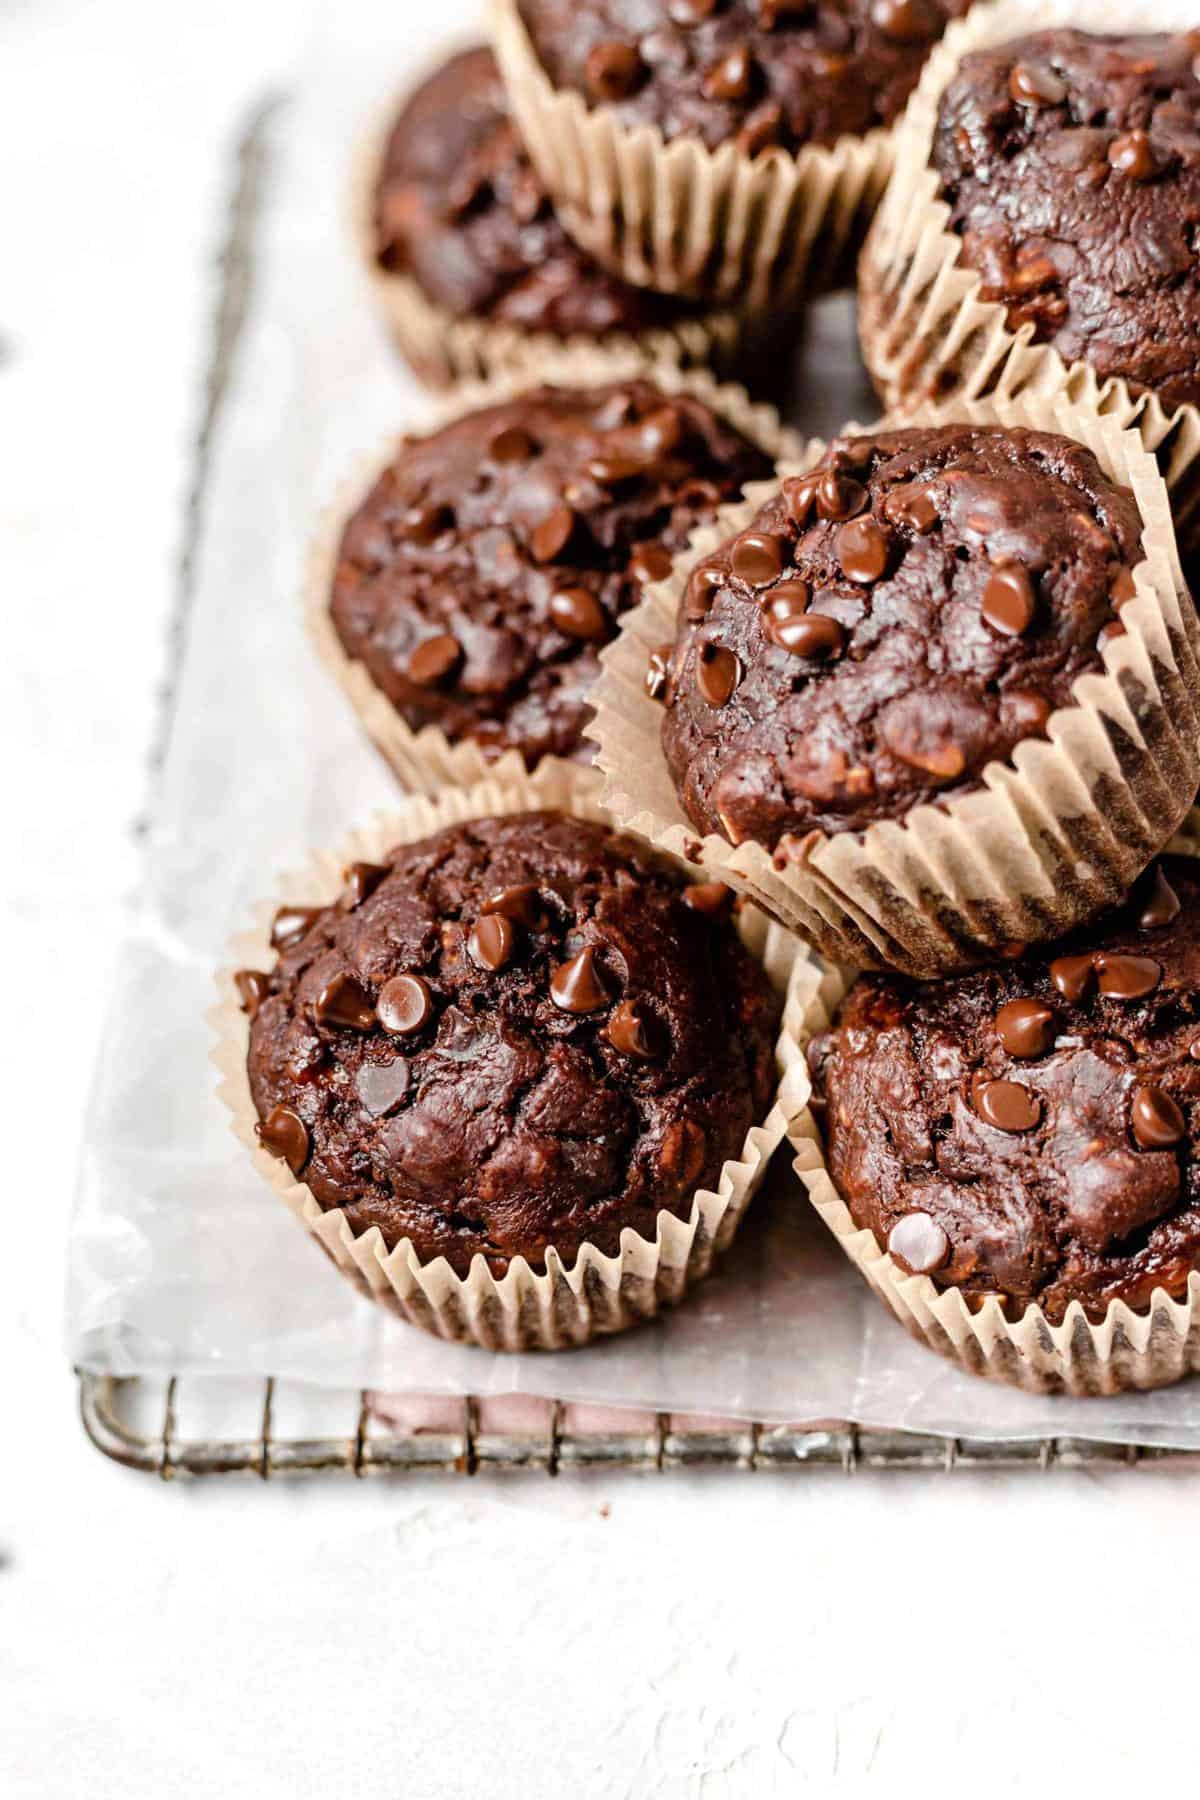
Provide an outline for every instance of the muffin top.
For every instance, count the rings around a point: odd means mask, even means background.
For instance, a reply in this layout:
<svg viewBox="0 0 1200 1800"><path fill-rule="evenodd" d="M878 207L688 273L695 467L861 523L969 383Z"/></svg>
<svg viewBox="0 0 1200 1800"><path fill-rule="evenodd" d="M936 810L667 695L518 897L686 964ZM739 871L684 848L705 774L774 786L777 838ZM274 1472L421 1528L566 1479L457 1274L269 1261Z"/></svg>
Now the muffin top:
<svg viewBox="0 0 1200 1800"><path fill-rule="evenodd" d="M472 821L390 851L382 863L353 865L341 901L321 908L286 907L275 920L278 963L270 975L244 971L237 980L251 1022L247 1071L263 1144L303 1179L323 1209L340 1208L356 1236L377 1225L389 1249L407 1237L423 1261L443 1254L460 1275L480 1253L498 1275L517 1254L540 1268L550 1244L571 1264L583 1242L615 1253L624 1226L653 1239L660 1209L687 1217L696 1188L711 1187L770 1105L777 1003L729 920L727 889L686 887L675 870L629 839L572 817L543 812Z"/></svg>
<svg viewBox="0 0 1200 1800"><path fill-rule="evenodd" d="M666 700L663 746L681 803L697 828L774 848L785 835L858 829L977 786L985 766L1044 730L1053 710L1070 703L1074 680L1101 663L1098 644L1122 629L1113 609L1134 593L1130 568L1140 560L1141 522L1131 494L1109 482L1090 450L1055 434L955 425L836 440L810 474L786 480L743 531L698 564L685 591L676 644L653 659L648 685Z"/></svg>
<svg viewBox="0 0 1200 1800"><path fill-rule="evenodd" d="M1087 361L1101 377L1123 376L1136 388L1154 388L1168 406L1200 402L1200 272L1195 235L1200 218L1200 35L1098 36L1056 29L967 55L942 96L932 156L955 231L962 235L962 262L982 275L982 297L1005 305L1011 330L1032 323L1036 341L1052 343L1066 361Z"/></svg>
<svg viewBox="0 0 1200 1800"><path fill-rule="evenodd" d="M540 185L507 112L502 84L491 50L480 46L453 57L428 79L405 104L388 138L374 193L375 255L381 268L413 278L429 301L458 318L476 317L528 331L561 337L639 332L668 325L690 310L682 303L631 286L605 273L566 235Z"/></svg>
<svg viewBox="0 0 1200 1800"><path fill-rule="evenodd" d="M865 975L852 987L831 1030L814 1039L809 1050L831 1177L858 1225L870 1228L904 1268L975 1296L999 1295L1012 1317L1034 1301L1057 1323L1076 1298L1094 1319L1116 1298L1143 1309L1156 1286L1181 1296L1200 1251L1200 863L1172 857L1151 868L1124 908L1052 948L951 980L922 984L894 975Z"/></svg>
<svg viewBox="0 0 1200 1800"><path fill-rule="evenodd" d="M666 139L697 137L711 150L729 142L751 157L773 147L794 151L806 144L831 145L844 135L860 135L893 122L904 107L929 51L950 19L966 11L970 0L518 0L519 13L541 62L554 86L579 92L591 106L611 106L626 125L655 125Z"/></svg>
<svg viewBox="0 0 1200 1800"><path fill-rule="evenodd" d="M599 649L613 633L618 615L640 598L642 581L660 579L696 524L773 466L766 455L691 395L668 394L646 379L582 388L541 387L459 419L429 437L403 443L344 529L333 583L331 617L346 653L361 663L413 730L436 723L451 740L474 739L488 757L515 747L531 768L544 753L589 762L593 749L581 738Z"/></svg>

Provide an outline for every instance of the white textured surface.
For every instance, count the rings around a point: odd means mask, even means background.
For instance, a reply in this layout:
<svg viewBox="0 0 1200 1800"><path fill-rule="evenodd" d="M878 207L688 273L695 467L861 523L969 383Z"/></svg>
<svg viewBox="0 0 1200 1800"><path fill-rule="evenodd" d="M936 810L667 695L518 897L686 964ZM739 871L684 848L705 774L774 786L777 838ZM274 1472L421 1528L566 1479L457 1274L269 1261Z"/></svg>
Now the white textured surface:
<svg viewBox="0 0 1200 1800"><path fill-rule="evenodd" d="M1200 1582L1194 1551L1195 1476L1184 1473L972 1477L692 1476L370 1484L164 1488L106 1465L81 1440L60 1348L62 1243L82 1104L123 896L136 870L125 827L138 807L204 325L220 152L248 98L291 61L304 21L284 0L189 7L12 0L0 12L0 147L6 226L0 263L0 522L7 643L0 665L0 728L12 833L4 890L6 1028L2 1035L7 1225L0 1271L0 1792L34 1800L355 1796L765 1795L922 1781L936 1794L1030 1778L1099 1790L1186 1778ZM404 0L378 11L380 38L398 62L418 9ZM420 36L467 9L444 4Z"/></svg>

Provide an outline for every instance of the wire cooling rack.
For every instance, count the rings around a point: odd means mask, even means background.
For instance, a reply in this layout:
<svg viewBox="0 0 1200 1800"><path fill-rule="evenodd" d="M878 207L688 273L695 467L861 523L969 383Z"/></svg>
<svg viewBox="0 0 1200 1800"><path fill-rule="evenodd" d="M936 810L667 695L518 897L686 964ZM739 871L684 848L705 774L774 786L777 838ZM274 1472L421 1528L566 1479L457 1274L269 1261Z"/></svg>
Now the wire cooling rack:
<svg viewBox="0 0 1200 1800"><path fill-rule="evenodd" d="M435 1424L396 1424L396 1402L365 1391L338 1399L344 1415L326 1435L282 1427L281 1397L298 1389L262 1377L225 1421L220 1416L202 1432L183 1429L184 1397L198 1388L210 1391L205 1417L212 1420L211 1393L221 1385L196 1378L123 1378L82 1370L78 1374L81 1420L88 1439L103 1455L128 1468L167 1479L242 1474L265 1480L284 1475L340 1474L358 1478L381 1474L522 1471L548 1475L597 1469L660 1472L705 1466L746 1471L883 1469L934 1472L984 1468L1129 1467L1180 1461L1200 1464L1200 1454L1058 1436L1007 1442L858 1427L845 1422L784 1425L705 1420L665 1413L606 1414L606 1429L579 1423L580 1410L560 1400L522 1403L532 1422L519 1429L492 1426L495 1403L470 1396L432 1402ZM194 444L168 635L167 669L150 757L150 809L173 723L176 691L194 593L195 555L203 521L211 452L254 283L256 236L272 162L272 129L286 101L273 94L252 107L238 141L226 225L219 257L208 369ZM325 1396L319 1409L327 1424L331 1402ZM136 829L145 832L150 810Z"/></svg>

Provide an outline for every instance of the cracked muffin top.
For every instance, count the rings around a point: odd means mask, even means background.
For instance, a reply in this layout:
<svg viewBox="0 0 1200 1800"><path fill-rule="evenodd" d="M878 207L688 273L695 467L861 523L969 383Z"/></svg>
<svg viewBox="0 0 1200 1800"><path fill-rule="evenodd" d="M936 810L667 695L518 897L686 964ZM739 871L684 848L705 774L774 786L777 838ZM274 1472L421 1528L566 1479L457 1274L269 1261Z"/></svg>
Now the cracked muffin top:
<svg viewBox="0 0 1200 1800"><path fill-rule="evenodd" d="M1107 479L1091 450L1056 434L955 424L837 440L812 472L786 480L745 529L698 563L685 591L675 643L652 656L647 687L664 700L663 745L680 803L697 828L768 847L815 830L837 833L903 817L918 803L957 795L978 786L985 767L1044 731L1054 710L1070 704L1077 676L1102 666L1101 647L1123 629L1116 610L1135 593L1131 570L1141 559L1141 522L1133 496Z"/></svg>
<svg viewBox="0 0 1200 1800"><path fill-rule="evenodd" d="M1034 1301L1057 1323L1074 1299L1096 1320L1117 1297L1144 1311L1156 1286L1181 1297L1200 1251L1200 862L1172 857L1152 867L1123 908L1051 948L954 979L922 984L891 975L864 975L850 990L831 1029L811 1041L809 1055L832 1181L859 1226L869 1228L903 1268L980 1300L995 1294L1013 1318Z"/></svg>
<svg viewBox="0 0 1200 1800"><path fill-rule="evenodd" d="M696 1189L717 1187L722 1169L772 1103L778 1003L731 922L729 891L713 884L689 889L672 865L602 826L550 811L476 820L392 850L381 864L353 864L341 900L320 908L284 907L275 919L273 971L241 970L236 982L250 1023L248 1075L263 1145L305 1182L323 1210L339 1209L356 1235L378 1226L389 1249L408 1238L423 1262L442 1255L461 1276L480 1253L498 1276L517 1255L539 1270L551 1245L570 1266L584 1242L614 1254L625 1226L653 1241L660 1210L687 1218Z"/></svg>
<svg viewBox="0 0 1200 1800"><path fill-rule="evenodd" d="M1031 323L1036 341L1052 344L1067 362L1086 361L1100 377L1122 376L1136 389L1154 389L1168 406L1200 402L1200 73L1200 34L1101 36L1055 29L966 55L942 96L931 156L955 229L962 237L961 262L982 274L982 297L1005 305L1011 330Z"/></svg>

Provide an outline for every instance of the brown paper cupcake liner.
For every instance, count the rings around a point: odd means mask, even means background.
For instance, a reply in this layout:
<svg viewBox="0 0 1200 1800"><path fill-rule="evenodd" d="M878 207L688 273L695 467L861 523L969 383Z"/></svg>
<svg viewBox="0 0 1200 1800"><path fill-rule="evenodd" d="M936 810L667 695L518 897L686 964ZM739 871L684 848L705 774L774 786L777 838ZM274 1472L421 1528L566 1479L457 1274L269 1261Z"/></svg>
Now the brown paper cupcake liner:
<svg viewBox="0 0 1200 1800"><path fill-rule="evenodd" d="M462 383L436 407L421 429L396 438L364 460L357 472L343 484L319 526L307 564L303 602L306 621L318 657L342 689L365 730L407 791L432 795L449 786L467 787L494 776L505 780L524 773L523 759L515 748L489 758L473 739L451 741L438 725L412 729L373 680L362 663L348 656L334 628L328 607L343 527L405 438L430 435L470 412L511 399L529 385L529 376L511 372L476 384ZM773 458L795 456L799 439L781 423L773 406L753 402L741 386L719 382L705 370L681 370L672 360L651 366L635 355L623 359L604 351L560 349L540 362L536 381L585 386L646 376L668 393L693 395ZM595 771L585 765L565 764L577 773L599 785ZM562 759L547 756L542 763L561 763Z"/></svg>
<svg viewBox="0 0 1200 1800"><path fill-rule="evenodd" d="M1079 1302L1073 1302L1061 1324L1052 1324L1039 1306L1031 1303L1018 1321L1009 1320L995 1297L973 1306L960 1288L939 1288L927 1275L909 1275L879 1243L872 1231L858 1226L835 1188L827 1166L820 1132L808 1104L812 1089L805 1070L805 1106L788 1130L796 1170L812 1204L850 1260L913 1337L965 1369L1034 1392L1089 1396L1165 1386L1200 1368L1200 1273L1191 1273L1186 1300L1176 1300L1164 1289L1155 1289L1145 1312L1135 1311L1121 1300L1111 1302L1102 1321L1090 1322ZM793 978L793 992L800 1010L801 1045L829 1025L855 975L806 955Z"/></svg>
<svg viewBox="0 0 1200 1800"><path fill-rule="evenodd" d="M1066 392L1077 405L1094 407L1127 428L1137 429L1158 463L1171 494L1178 537L1184 545L1200 540L1200 409L1188 404L1168 411L1152 391L1134 393L1120 377L1101 379L1086 362L1067 362L1052 345L1035 343L1032 323L1011 330L1003 303L981 299L982 275L960 263L963 239L949 227L950 208L938 195L939 181L930 159L941 94L966 53L1046 28L1079 24L1093 31L1126 32L1138 25L1124 4L1095 0L1084 8L1075 0L998 0L974 7L966 18L952 26L931 56L896 135L894 174L868 235L859 266L859 328L864 359L877 389L889 408L938 401Z"/></svg>
<svg viewBox="0 0 1200 1800"><path fill-rule="evenodd" d="M1008 763L989 763L976 791L914 809L902 822L877 822L862 830L785 840L774 855L753 841L734 846L714 833L699 839L680 808L661 747L662 709L644 690L649 651L674 639L678 607L688 577L698 560L747 525L776 484L755 484L712 525L697 531L665 581L650 589L602 655L589 734L596 740L606 803L620 823L734 886L837 962L892 966L924 978L985 961L1009 944L1055 938L1117 898L1179 827L1196 795L1200 756L1200 629L1180 571L1165 488L1139 436L1059 395L910 409L904 422L931 426L952 420L1057 431L1089 446L1111 478L1132 489L1143 519L1143 561L1135 572L1136 597L1121 610L1127 632L1102 648L1102 670L1077 679L1071 704L1052 715L1046 738L1023 742ZM785 476L811 468L825 447L815 441Z"/></svg>
<svg viewBox="0 0 1200 1800"><path fill-rule="evenodd" d="M726 1163L716 1191L698 1190L686 1219L660 1212L654 1242L627 1228L612 1256L586 1244L570 1267L550 1248L542 1274L517 1257L501 1279L477 1255L466 1278L456 1275L442 1257L425 1264L406 1239L389 1252L377 1227L355 1237L340 1211L323 1212L307 1187L259 1146L246 1069L249 1023L239 1007L231 975L236 967L271 967L270 922L279 901L330 902L342 890L347 862L377 859L397 841L414 841L453 823L481 816L552 807L589 819L606 820L590 786L562 765L446 793L436 800L413 796L391 815L354 834L335 852L315 854L305 869L282 880L276 893L257 910L256 924L232 944L230 965L219 977L220 1000L210 1017L217 1037L213 1058L220 1075L219 1095L230 1111L234 1131L269 1184L349 1280L405 1320L438 1336L503 1350L564 1349L629 1327L678 1302L730 1243L799 1104L807 1078L794 1033L799 1015L790 980L801 953L795 940L750 907L738 914L739 932L786 1003L776 1052L780 1084L766 1120L749 1131L739 1157Z"/></svg>
<svg viewBox="0 0 1200 1800"><path fill-rule="evenodd" d="M737 298L754 312L794 305L807 291L827 285L853 232L878 201L891 169L892 129L842 139L831 147L805 145L795 154L773 148L752 159L729 143L712 152L697 138L666 139L654 125L625 126L611 107L590 108L578 92L553 88L519 16L517 0L489 0L493 38L514 115L543 182L568 230L597 261L638 285L722 302Z"/></svg>

